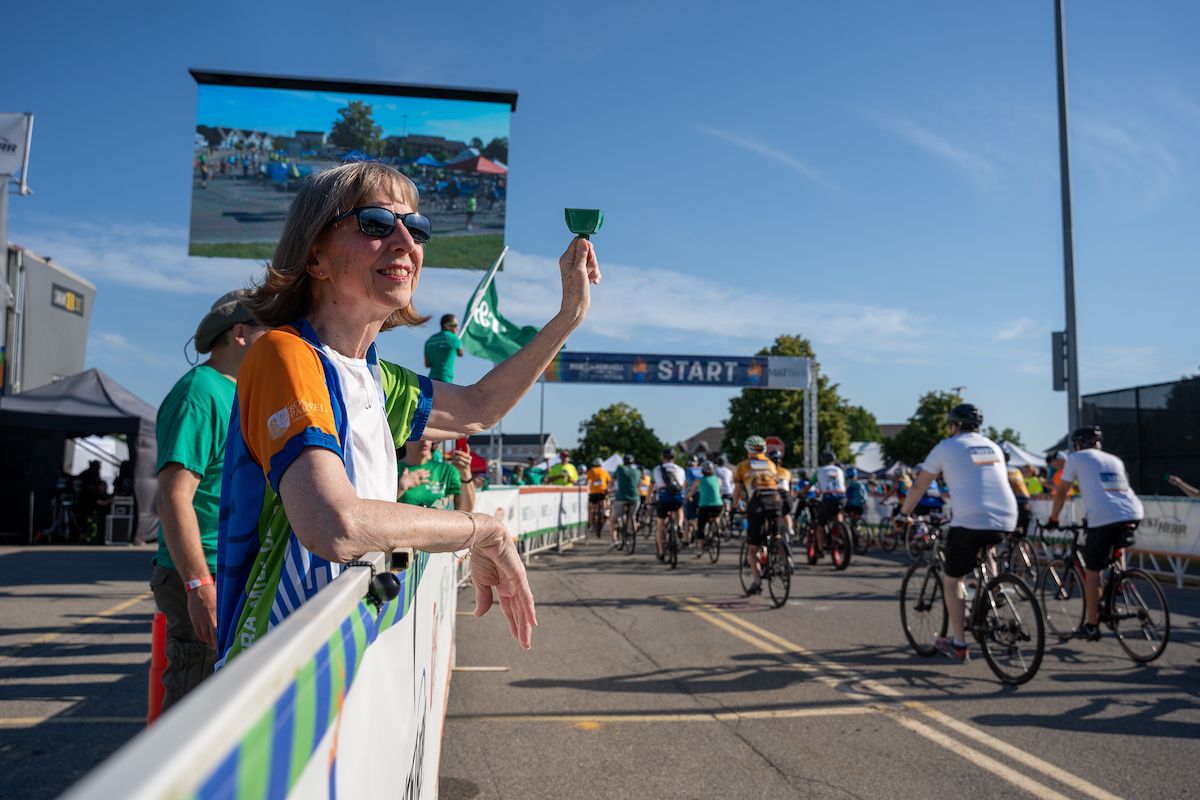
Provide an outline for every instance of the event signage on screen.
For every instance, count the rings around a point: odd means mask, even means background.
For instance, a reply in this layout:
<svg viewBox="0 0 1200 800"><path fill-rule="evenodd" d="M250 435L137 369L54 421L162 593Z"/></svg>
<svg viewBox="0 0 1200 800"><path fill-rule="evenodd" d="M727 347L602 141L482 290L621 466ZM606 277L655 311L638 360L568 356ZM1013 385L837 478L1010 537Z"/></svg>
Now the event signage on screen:
<svg viewBox="0 0 1200 800"><path fill-rule="evenodd" d="M306 176L351 161L370 159L391 165L411 178L420 191L420 211L432 220L433 238L425 247L424 267L488 269L503 250L507 201L510 117L516 106L516 92L191 71L199 86L193 158L189 255L269 260L272 256L292 200Z"/></svg>
<svg viewBox="0 0 1200 800"><path fill-rule="evenodd" d="M610 383L660 385L681 385L775 389L807 389L810 373L809 359L797 357L759 356L752 357L561 352L543 375L547 382L576 383Z"/></svg>

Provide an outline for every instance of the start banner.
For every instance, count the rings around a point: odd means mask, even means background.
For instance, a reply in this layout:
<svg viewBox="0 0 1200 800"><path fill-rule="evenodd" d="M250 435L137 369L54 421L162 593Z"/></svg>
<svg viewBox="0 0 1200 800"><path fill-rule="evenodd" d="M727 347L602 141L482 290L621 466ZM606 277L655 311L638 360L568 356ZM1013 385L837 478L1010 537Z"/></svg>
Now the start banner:
<svg viewBox="0 0 1200 800"><path fill-rule="evenodd" d="M574 383L613 383L659 385L682 385L804 390L808 387L811 375L811 363L807 357L756 356L752 357L561 352L543 374L547 382Z"/></svg>

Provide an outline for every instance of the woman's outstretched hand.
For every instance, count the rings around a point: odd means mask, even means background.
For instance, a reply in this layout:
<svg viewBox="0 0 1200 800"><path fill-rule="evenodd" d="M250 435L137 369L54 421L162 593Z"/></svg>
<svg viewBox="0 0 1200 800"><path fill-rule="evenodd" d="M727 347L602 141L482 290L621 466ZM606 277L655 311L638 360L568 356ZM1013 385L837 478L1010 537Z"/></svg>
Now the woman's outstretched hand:
<svg viewBox="0 0 1200 800"><path fill-rule="evenodd" d="M571 243L560 258L559 262L562 278L563 295L562 300L562 311L580 320L586 313L590 304L590 284L598 284L601 278L601 274L594 248L590 240L578 236Z"/></svg>
<svg viewBox="0 0 1200 800"><path fill-rule="evenodd" d="M470 558L471 576L476 592L475 617L482 617L497 600L508 622L511 634L526 651L531 647L532 627L537 626L535 606L524 567L515 544L502 524L493 518L480 515L475 517L480 525L479 540ZM486 524L491 530L482 530Z"/></svg>

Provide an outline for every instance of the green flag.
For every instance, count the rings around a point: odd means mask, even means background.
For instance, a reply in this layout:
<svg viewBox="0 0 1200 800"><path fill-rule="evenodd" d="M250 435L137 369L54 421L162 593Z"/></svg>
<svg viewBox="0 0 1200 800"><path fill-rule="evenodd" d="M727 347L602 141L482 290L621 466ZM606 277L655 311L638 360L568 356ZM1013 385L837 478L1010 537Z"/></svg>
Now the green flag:
<svg viewBox="0 0 1200 800"><path fill-rule="evenodd" d="M533 326L517 326L505 319L498 311L498 298L494 279L477 303L478 287L467 305L466 330L460 337L467 353L499 363L512 355L536 335L539 329ZM473 315L471 310L474 305Z"/></svg>

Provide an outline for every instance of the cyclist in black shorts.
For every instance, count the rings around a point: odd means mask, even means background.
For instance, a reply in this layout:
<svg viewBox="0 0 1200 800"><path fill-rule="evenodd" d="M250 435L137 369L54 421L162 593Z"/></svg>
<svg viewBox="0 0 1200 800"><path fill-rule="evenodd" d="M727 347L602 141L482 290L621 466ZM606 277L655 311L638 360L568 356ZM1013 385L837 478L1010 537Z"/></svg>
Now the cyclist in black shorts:
<svg viewBox="0 0 1200 800"><path fill-rule="evenodd" d="M654 469L653 478L656 497L655 509L657 521L656 527L657 556L660 562L664 560L665 533L666 517L672 514L682 532L684 523L682 511L685 495L686 476L684 470L675 463L675 455L673 449L664 449L662 453L663 463Z"/></svg>
<svg viewBox="0 0 1200 800"><path fill-rule="evenodd" d="M766 448L765 438L754 435L747 438L744 443L748 458L738 465L734 473L734 491L733 502L735 507L744 496L748 496L747 513L747 557L754 579L746 594L761 593L761 578L758 551L766 543L764 532L765 523L771 519L778 520L784 509L782 496L778 489L778 482L788 480L787 471L777 467L765 454Z"/></svg>
<svg viewBox="0 0 1200 800"><path fill-rule="evenodd" d="M1084 427L1073 432L1070 439L1073 449L1062 469L1062 479L1057 488L1047 525L1051 530L1059 525L1059 516L1073 483L1077 481L1083 501L1088 527L1081 549L1085 570L1084 590L1087 620L1077 634L1090 642L1100 639L1099 619L1100 572L1105 568L1115 548L1130 546L1133 541L1133 534L1144 515L1143 505L1130 486L1125 466L1117 456L1102 451L1102 433L1100 427Z"/></svg>

